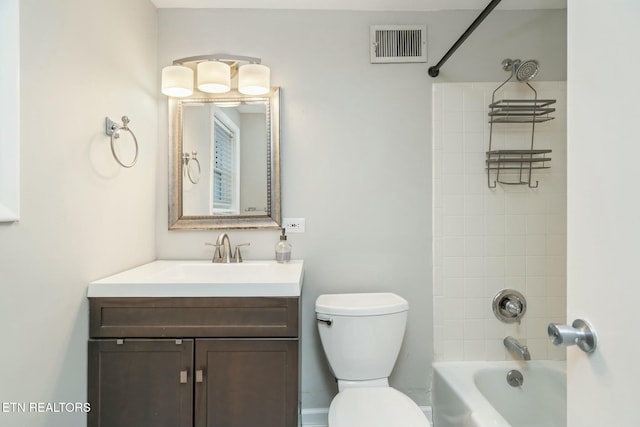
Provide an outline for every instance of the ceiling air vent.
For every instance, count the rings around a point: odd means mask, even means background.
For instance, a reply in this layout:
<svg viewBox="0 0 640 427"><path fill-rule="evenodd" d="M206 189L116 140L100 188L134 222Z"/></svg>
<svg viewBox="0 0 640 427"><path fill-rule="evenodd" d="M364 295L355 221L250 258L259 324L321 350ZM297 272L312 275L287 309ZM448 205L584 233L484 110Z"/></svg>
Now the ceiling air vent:
<svg viewBox="0 0 640 427"><path fill-rule="evenodd" d="M375 25L370 27L371 55L371 63L400 63L427 62L426 49L426 25Z"/></svg>

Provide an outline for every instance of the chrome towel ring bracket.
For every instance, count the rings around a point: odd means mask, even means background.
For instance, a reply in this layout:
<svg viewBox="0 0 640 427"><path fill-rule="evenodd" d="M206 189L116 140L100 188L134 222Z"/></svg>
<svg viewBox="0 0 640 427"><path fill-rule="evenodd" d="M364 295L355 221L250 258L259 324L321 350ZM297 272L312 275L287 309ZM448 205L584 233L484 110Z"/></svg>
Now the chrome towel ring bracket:
<svg viewBox="0 0 640 427"><path fill-rule="evenodd" d="M201 168L199 160L197 158L197 151L193 151L191 154L187 153L183 153L183 171L186 175L191 183L198 184L201 174Z"/></svg>
<svg viewBox="0 0 640 427"><path fill-rule="evenodd" d="M117 123L108 117L105 120L105 131L107 135L111 137L111 151L116 161L123 167L130 168L136 164L138 158L139 148L137 139L134 133L128 126L130 119L126 116L122 116L122 124ZM134 159L129 163L124 163L118 156L115 149L115 140L120 138L121 131L129 132L133 138L135 149Z"/></svg>

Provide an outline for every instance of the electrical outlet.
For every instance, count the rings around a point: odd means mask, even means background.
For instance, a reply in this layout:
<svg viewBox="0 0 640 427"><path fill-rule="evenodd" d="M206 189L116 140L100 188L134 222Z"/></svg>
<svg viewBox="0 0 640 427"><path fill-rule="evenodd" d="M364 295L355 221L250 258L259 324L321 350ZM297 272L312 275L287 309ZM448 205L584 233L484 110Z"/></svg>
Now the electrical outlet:
<svg viewBox="0 0 640 427"><path fill-rule="evenodd" d="M287 233L305 233L305 218L283 218L283 225Z"/></svg>

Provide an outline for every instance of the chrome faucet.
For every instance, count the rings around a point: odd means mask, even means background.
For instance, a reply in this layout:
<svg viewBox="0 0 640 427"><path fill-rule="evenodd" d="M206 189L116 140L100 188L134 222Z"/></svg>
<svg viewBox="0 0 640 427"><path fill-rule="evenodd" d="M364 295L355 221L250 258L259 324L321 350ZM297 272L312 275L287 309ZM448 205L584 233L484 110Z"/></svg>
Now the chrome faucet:
<svg viewBox="0 0 640 427"><path fill-rule="evenodd" d="M514 338L508 335L503 341L504 345L510 352L515 353L523 360L530 360L531 358L529 351L527 346L521 344Z"/></svg>
<svg viewBox="0 0 640 427"><path fill-rule="evenodd" d="M229 236L225 233L221 233L218 237L216 243L216 248L214 252L214 256L211 262L231 263L231 246ZM218 256L216 259L216 253L217 252Z"/></svg>
<svg viewBox="0 0 640 427"><path fill-rule="evenodd" d="M214 263L241 263L243 260L240 250L240 246L248 246L250 243L245 243L236 245L234 256L230 255L232 251L229 236L225 233L220 233L216 241L215 245L211 243L206 243L206 245L215 246L212 261Z"/></svg>

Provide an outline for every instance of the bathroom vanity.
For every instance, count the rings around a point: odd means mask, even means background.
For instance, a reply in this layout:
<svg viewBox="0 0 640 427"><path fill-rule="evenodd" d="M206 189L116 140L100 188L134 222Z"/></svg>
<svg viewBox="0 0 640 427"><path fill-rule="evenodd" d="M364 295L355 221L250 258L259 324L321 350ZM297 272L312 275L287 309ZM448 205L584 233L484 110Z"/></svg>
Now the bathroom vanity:
<svg viewBox="0 0 640 427"><path fill-rule="evenodd" d="M90 304L90 337L88 351L88 399L91 405L88 421L89 427L155 426L293 427L299 425L299 365L300 343L299 311L303 269L301 260L282 265L272 262L248 263L244 265L215 265L203 262L158 261L90 284L88 293Z"/></svg>

